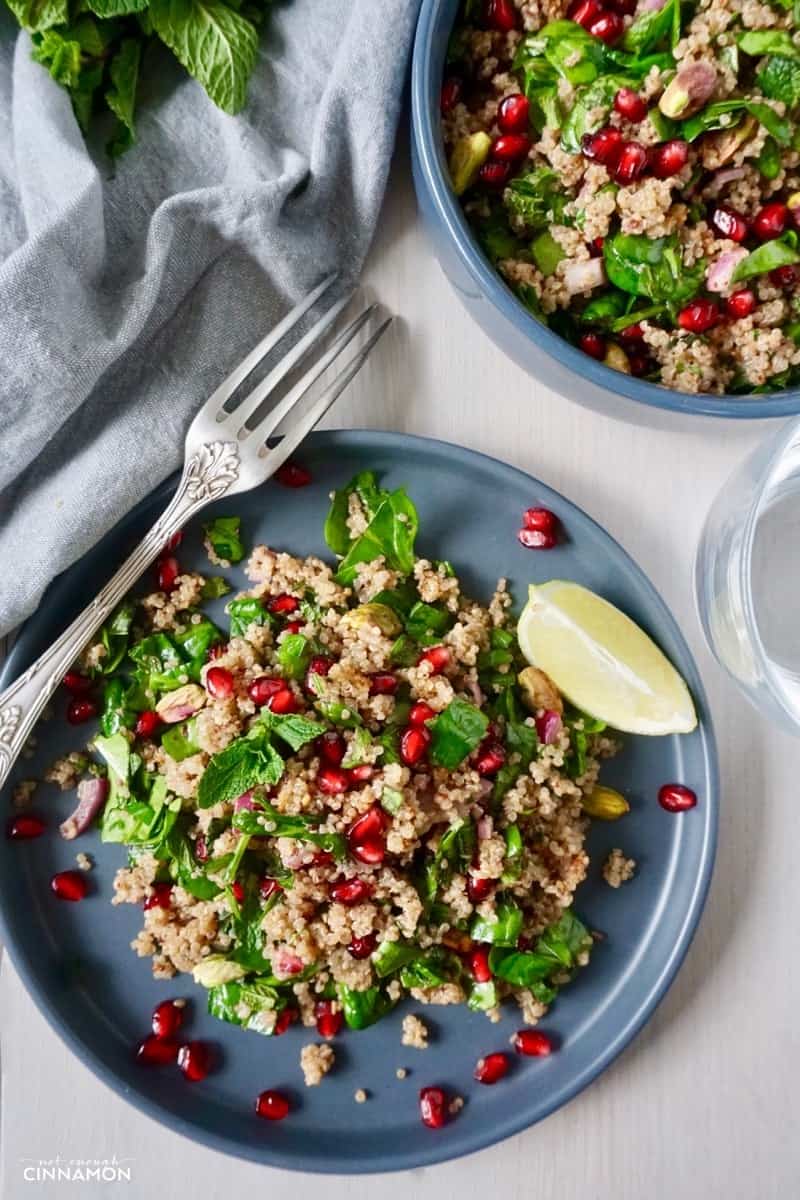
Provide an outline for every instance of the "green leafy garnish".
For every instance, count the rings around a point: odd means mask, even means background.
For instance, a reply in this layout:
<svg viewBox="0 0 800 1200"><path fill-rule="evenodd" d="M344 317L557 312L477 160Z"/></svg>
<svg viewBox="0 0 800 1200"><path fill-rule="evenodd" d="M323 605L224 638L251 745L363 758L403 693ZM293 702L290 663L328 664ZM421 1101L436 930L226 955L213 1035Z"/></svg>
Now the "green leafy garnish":
<svg viewBox="0 0 800 1200"><path fill-rule="evenodd" d="M208 994L208 1010L210 1014L222 1020L265 1035L271 1035L274 1027L274 1017L284 1009L288 1002L287 997L272 983L262 978L257 977L244 981L233 981L210 988Z"/></svg>
<svg viewBox="0 0 800 1200"><path fill-rule="evenodd" d="M285 677L296 680L303 679L312 655L312 646L306 637L300 634L286 634L282 639L278 648L277 660Z"/></svg>
<svg viewBox="0 0 800 1200"><path fill-rule="evenodd" d="M497 901L494 919L486 918L476 913L473 917L470 926L470 935L474 941L489 943L494 946L505 947L516 946L522 929L523 915L521 909L513 903Z"/></svg>
<svg viewBox="0 0 800 1200"><path fill-rule="evenodd" d="M371 562L382 556L389 567L405 575L412 573L415 559L414 545L418 527L417 510L402 487L387 496L380 505L364 531L351 545L339 568L336 578L342 585L349 586L356 577L358 564Z"/></svg>
<svg viewBox="0 0 800 1200"><path fill-rule="evenodd" d="M603 253L609 280L622 291L654 300L680 304L694 296L700 288L704 276L705 264L702 260L690 268L683 264L677 236L651 238L644 235L618 233L605 238Z"/></svg>
<svg viewBox="0 0 800 1200"><path fill-rule="evenodd" d="M134 602L130 600L125 600L117 608L103 627L99 638L106 651L106 655L101 659L99 669L104 674L111 674L118 668L125 657L128 649L130 634L136 607Z"/></svg>
<svg viewBox="0 0 800 1200"><path fill-rule="evenodd" d="M555 993L544 993L539 985L547 983L553 976L575 968L580 954L590 949L592 941L585 927L570 910L566 910L558 920L548 927L537 940L533 950L523 951L502 948L500 943L495 942L489 956L489 965L494 975L515 986L529 988L543 1003L549 1003Z"/></svg>
<svg viewBox="0 0 800 1200"><path fill-rule="evenodd" d="M767 272L779 267L797 264L800 260L800 253L785 241L780 239L774 239L759 246L738 263L733 273L732 282L737 283Z"/></svg>
<svg viewBox="0 0 800 1200"><path fill-rule="evenodd" d="M232 564L237 563L244 557L245 549L240 537L240 529L241 519L237 516L220 516L203 526L205 536L216 557Z"/></svg>
<svg viewBox="0 0 800 1200"><path fill-rule="evenodd" d="M380 1020L392 1009L394 1002L380 987L373 987L359 992L341 983L336 987L343 1014L348 1027L355 1030L364 1029Z"/></svg>
<svg viewBox="0 0 800 1200"><path fill-rule="evenodd" d="M740 99L731 99L710 104L699 112L681 123L681 134L688 141L692 142L702 134L722 129L733 128L746 113L754 117L767 129L770 135L782 146L790 145L792 137L792 124L786 119L781 117L767 103Z"/></svg>
<svg viewBox="0 0 800 1200"><path fill-rule="evenodd" d="M244 637L251 625L261 626L273 624L274 620L272 616L266 609L262 601L254 597L242 597L228 602L225 610L230 619L230 631L231 637Z"/></svg>
<svg viewBox="0 0 800 1200"><path fill-rule="evenodd" d="M482 742L488 728L488 718L480 709L466 701L456 698L428 726L432 736L429 754L430 760L437 765L452 770L456 768Z"/></svg>
<svg viewBox="0 0 800 1200"><path fill-rule="evenodd" d="M559 177L552 169L540 166L529 172L514 178L504 193L503 201L509 213L521 223L529 233L534 233L562 220L567 198L561 190Z"/></svg>

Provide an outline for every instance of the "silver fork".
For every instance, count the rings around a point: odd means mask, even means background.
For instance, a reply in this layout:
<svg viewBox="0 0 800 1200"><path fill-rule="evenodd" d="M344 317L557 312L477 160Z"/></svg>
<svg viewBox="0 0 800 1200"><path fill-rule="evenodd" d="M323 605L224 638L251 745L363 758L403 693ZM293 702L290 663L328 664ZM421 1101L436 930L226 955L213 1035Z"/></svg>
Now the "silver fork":
<svg viewBox="0 0 800 1200"><path fill-rule="evenodd" d="M74 661L125 594L184 524L206 505L224 496L250 490L268 479L289 457L358 372L392 319L385 319L278 443L270 449L268 439L372 316L377 306L369 305L340 334L275 407L250 427L258 411L278 384L317 345L349 301L349 296L335 302L251 392L233 407L227 407L235 392L266 355L330 289L336 276L328 276L270 331L213 393L195 417L186 435L184 467L179 485L168 507L106 586L43 655L0 696L0 784L1 788L42 710Z"/></svg>

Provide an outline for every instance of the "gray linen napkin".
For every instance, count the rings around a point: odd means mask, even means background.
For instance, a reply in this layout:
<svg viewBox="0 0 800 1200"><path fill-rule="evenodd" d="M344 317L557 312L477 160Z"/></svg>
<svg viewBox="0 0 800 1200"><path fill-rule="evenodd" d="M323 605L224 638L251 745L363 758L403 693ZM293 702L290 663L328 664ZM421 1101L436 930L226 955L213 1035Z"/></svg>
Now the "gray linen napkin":
<svg viewBox="0 0 800 1200"><path fill-rule="evenodd" d="M298 298L333 267L355 278L368 250L384 188L418 0L292 0L274 9L243 114L232 118L217 110L165 53L144 78L136 145L114 165L87 152L66 95L30 57L30 42L0 5L0 634L33 611L48 582L89 548L127 510L179 465L187 419L228 370Z"/></svg>

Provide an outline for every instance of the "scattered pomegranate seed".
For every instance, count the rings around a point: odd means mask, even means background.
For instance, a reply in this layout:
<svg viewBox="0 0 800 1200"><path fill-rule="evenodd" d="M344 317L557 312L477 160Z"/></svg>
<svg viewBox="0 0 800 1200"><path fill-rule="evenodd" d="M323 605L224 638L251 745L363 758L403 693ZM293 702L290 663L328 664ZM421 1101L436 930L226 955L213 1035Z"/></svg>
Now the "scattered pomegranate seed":
<svg viewBox="0 0 800 1200"><path fill-rule="evenodd" d="M462 82L457 76L450 76L444 80L441 92L440 107L442 115L447 115L452 111L461 98L462 90Z"/></svg>
<svg viewBox="0 0 800 1200"><path fill-rule="evenodd" d="M558 519L552 511L541 507L533 507L526 510L523 516L523 526L527 529L540 531L556 535L559 527Z"/></svg>
<svg viewBox="0 0 800 1200"><path fill-rule="evenodd" d="M291 488L298 488L306 486L310 484L312 480L311 472L305 467L295 463L287 462L280 467L275 473L274 477L281 485Z"/></svg>
<svg viewBox="0 0 800 1200"><path fill-rule="evenodd" d="M332 1000L321 1000L315 1005L316 1028L319 1035L324 1038L331 1038L336 1036L342 1028L343 1020L343 1013L334 1010Z"/></svg>
<svg viewBox="0 0 800 1200"><path fill-rule="evenodd" d="M337 881L330 886L331 899L348 907L361 903L370 898L373 893L373 886L366 880L359 878L354 878Z"/></svg>
<svg viewBox="0 0 800 1200"><path fill-rule="evenodd" d="M280 1036L286 1032L290 1026L299 1018L296 1009L286 1007L278 1015L273 1030L273 1036Z"/></svg>
<svg viewBox="0 0 800 1200"><path fill-rule="evenodd" d="M171 904L172 884L165 882L153 884L151 892L143 902L143 907L145 911L158 907L165 908L169 908Z"/></svg>
<svg viewBox="0 0 800 1200"><path fill-rule="evenodd" d="M279 715L284 715L294 713L299 711L299 704L293 693L287 688L283 688L271 696L266 705L271 711Z"/></svg>
<svg viewBox="0 0 800 1200"><path fill-rule="evenodd" d="M316 740L315 746L321 758L331 765L337 767L341 764L346 752L346 744L342 736L333 731L328 731Z"/></svg>
<svg viewBox="0 0 800 1200"><path fill-rule="evenodd" d="M88 677L78 672L68 672L63 679L63 686L74 696L84 696L93 688L93 681Z"/></svg>
<svg viewBox="0 0 800 1200"><path fill-rule="evenodd" d="M605 11L601 0L578 0L571 4L568 10L568 18L587 29Z"/></svg>
<svg viewBox="0 0 800 1200"><path fill-rule="evenodd" d="M160 1038L152 1034L146 1037L138 1046L136 1052L136 1059L140 1064L148 1066L166 1065L176 1061L179 1049L178 1042L167 1038Z"/></svg>
<svg viewBox="0 0 800 1200"><path fill-rule="evenodd" d="M495 189L503 188L511 175L512 166L509 162L487 161L481 167L478 173L478 179L484 186Z"/></svg>
<svg viewBox="0 0 800 1200"><path fill-rule="evenodd" d="M678 322L681 327L691 332L701 334L711 329L719 322L720 314L717 301L710 298L694 300L678 313Z"/></svg>
<svg viewBox="0 0 800 1200"><path fill-rule="evenodd" d="M654 148L651 153L649 165L654 176L661 180L669 178L681 171L688 161L689 149L688 143L681 139L672 139Z"/></svg>
<svg viewBox="0 0 800 1200"><path fill-rule="evenodd" d="M266 1090L259 1094L256 1100L255 1107L256 1114L261 1118L273 1121L283 1120L288 1115L290 1108L289 1102L283 1094L274 1090Z"/></svg>
<svg viewBox="0 0 800 1200"><path fill-rule="evenodd" d="M500 32L509 32L517 27L517 11L512 0L487 0L485 12L485 21L488 26Z"/></svg>
<svg viewBox="0 0 800 1200"><path fill-rule="evenodd" d="M178 1065L187 1080L194 1082L199 1082L206 1078L211 1068L211 1052L208 1044L201 1041L190 1041L179 1048L177 1059Z"/></svg>
<svg viewBox="0 0 800 1200"><path fill-rule="evenodd" d="M399 685L397 679L392 673L378 673L370 677L370 695L395 695Z"/></svg>
<svg viewBox="0 0 800 1200"><path fill-rule="evenodd" d="M418 727L424 726L426 722L436 717L436 712L427 704L423 702L417 702L411 708L409 714L409 722L411 726Z"/></svg>
<svg viewBox="0 0 800 1200"><path fill-rule="evenodd" d="M263 877L259 884L259 894L264 899L268 899L275 894L282 891L282 887L276 879L269 877Z"/></svg>
<svg viewBox="0 0 800 1200"><path fill-rule="evenodd" d="M327 766L318 770L317 785L320 791L327 795L339 795L348 789L348 777L346 772L338 767Z"/></svg>
<svg viewBox="0 0 800 1200"><path fill-rule="evenodd" d="M492 973L489 964L489 951L487 947L483 946L476 946L470 951L469 958L469 964L470 970L476 982L481 983L487 982L492 978Z"/></svg>
<svg viewBox="0 0 800 1200"><path fill-rule="evenodd" d="M736 242L742 242L748 234L748 224L743 215L728 206L722 205L716 205L712 210L709 216L709 223L716 234L723 238L727 238Z"/></svg>
<svg viewBox="0 0 800 1200"><path fill-rule="evenodd" d="M782 289L793 288L797 281L798 275L797 268L793 265L785 265L769 271L769 277L770 281L773 285Z"/></svg>
<svg viewBox="0 0 800 1200"><path fill-rule="evenodd" d="M378 805L374 804L352 824L347 834L348 839L352 844L357 845L361 842L382 836L385 826L385 815Z"/></svg>
<svg viewBox="0 0 800 1200"><path fill-rule="evenodd" d="M517 535L519 542L525 547L531 549L541 549L546 550L554 547L557 543L557 539L555 535L546 531L533 529L522 528Z"/></svg>
<svg viewBox="0 0 800 1200"><path fill-rule="evenodd" d="M495 885L493 880L475 875L470 871L467 875L467 882L466 887L469 900L474 904L480 903L492 894Z"/></svg>
<svg viewBox="0 0 800 1200"><path fill-rule="evenodd" d="M422 1122L429 1128L442 1128L446 1122L447 1116L447 1104L445 1094L441 1088L428 1086L421 1089L419 1093L419 1103Z"/></svg>
<svg viewBox="0 0 800 1200"><path fill-rule="evenodd" d="M296 597L289 594L282 594L268 601L268 608L270 612L277 614L289 614L297 611L299 607L299 601Z"/></svg>
<svg viewBox="0 0 800 1200"><path fill-rule="evenodd" d="M530 138L521 134L504 134L497 137L493 142L490 149L490 155L494 161L515 163L526 157L532 145Z"/></svg>
<svg viewBox="0 0 800 1200"><path fill-rule="evenodd" d="M515 93L505 97L499 104L497 114L497 125L504 134L514 134L527 133L529 126L529 118L530 104L528 98L520 93Z"/></svg>
<svg viewBox="0 0 800 1200"><path fill-rule="evenodd" d="M367 865L378 865L382 863L385 857L385 845L383 841L379 839L366 839L365 841L351 847L351 853L357 860Z"/></svg>
<svg viewBox="0 0 800 1200"><path fill-rule="evenodd" d="M185 1015L185 1005L177 1003L173 1000L165 1000L158 1004L152 1013L152 1028L154 1036L161 1040L173 1037L178 1031L183 1023Z"/></svg>
<svg viewBox="0 0 800 1200"><path fill-rule="evenodd" d="M482 1084L493 1085L505 1076L509 1069L510 1063L507 1055L502 1052L495 1052L478 1060L474 1073L474 1078Z"/></svg>
<svg viewBox="0 0 800 1200"><path fill-rule="evenodd" d="M647 374L651 365L650 360L646 354L643 353L639 354L629 354L628 359L630 371L633 376L638 377Z"/></svg>
<svg viewBox="0 0 800 1200"><path fill-rule="evenodd" d="M641 324L637 323L623 329L618 335L621 340L627 343L638 342L643 339L644 333Z"/></svg>
<svg viewBox="0 0 800 1200"><path fill-rule="evenodd" d="M176 550L181 544L183 540L184 532L183 530L178 530L168 539L164 547L164 553Z"/></svg>
<svg viewBox="0 0 800 1200"><path fill-rule="evenodd" d="M244 888L241 882L237 880L232 883L231 887L231 891L237 903L242 904L245 899L245 893Z"/></svg>
<svg viewBox="0 0 800 1200"><path fill-rule="evenodd" d="M46 823L39 817L30 813L19 815L11 819L7 824L6 835L9 840L32 840L42 835L46 828Z"/></svg>
<svg viewBox="0 0 800 1200"><path fill-rule="evenodd" d="M525 1056L542 1057L549 1055L553 1048L552 1040L544 1033L533 1030L520 1030L514 1036L514 1046L517 1053Z"/></svg>
<svg viewBox="0 0 800 1200"><path fill-rule="evenodd" d="M610 46L617 41L624 31L624 24L623 19L617 12L607 11L596 18L588 27L590 34Z"/></svg>
<svg viewBox="0 0 800 1200"><path fill-rule="evenodd" d="M205 683L206 689L212 697L219 699L229 698L234 693L234 675L224 667L212 667L206 672Z"/></svg>
<svg viewBox="0 0 800 1200"><path fill-rule="evenodd" d="M333 660L325 656L318 655L313 657L310 661L304 682L305 689L314 695L314 689L312 681L313 676L317 676L326 677L333 665Z"/></svg>
<svg viewBox="0 0 800 1200"><path fill-rule="evenodd" d="M75 698L68 704L66 716L69 723L73 725L79 725L93 718L97 713L97 706L93 701L85 698Z"/></svg>
<svg viewBox="0 0 800 1200"><path fill-rule="evenodd" d="M420 762L426 752L431 740L431 734L425 726L410 726L404 732L401 737L399 750L402 761L408 766L413 766Z"/></svg>
<svg viewBox="0 0 800 1200"><path fill-rule="evenodd" d="M375 949L377 939L376 934L373 932L362 937L352 939L347 948L349 953L354 959L363 960L369 957Z"/></svg>
<svg viewBox="0 0 800 1200"><path fill-rule="evenodd" d="M755 310L757 303L756 295L752 290L745 288L734 293L725 299L724 303L728 315L735 319L740 319L749 316Z"/></svg>
<svg viewBox="0 0 800 1200"><path fill-rule="evenodd" d="M614 98L614 109L624 118L635 123L639 123L646 117L648 110L646 102L633 88L623 87L618 90Z"/></svg>
<svg viewBox="0 0 800 1200"><path fill-rule="evenodd" d="M258 706L262 707L275 695L279 692L285 690L285 682L281 679L273 678L266 676L259 676L249 684L247 690L249 698Z"/></svg>
<svg viewBox="0 0 800 1200"><path fill-rule="evenodd" d="M153 710L147 710L139 714L135 726L135 734L140 737L145 738L151 738L161 723L161 719L158 713Z"/></svg>
<svg viewBox="0 0 800 1200"><path fill-rule="evenodd" d="M677 813L687 811L697 805L697 796L695 792L686 786L678 784L666 784L661 787L658 794L658 802L666 811Z"/></svg>
<svg viewBox="0 0 800 1200"><path fill-rule="evenodd" d="M450 664L450 652L448 648L442 645L437 645L423 652L418 661L418 666L428 662L433 668L433 673L440 673Z"/></svg>
<svg viewBox="0 0 800 1200"><path fill-rule="evenodd" d="M584 134L581 141L581 151L584 157L613 169L618 160L624 145L624 140L620 131L612 127L605 127L593 133Z"/></svg>
<svg viewBox="0 0 800 1200"><path fill-rule="evenodd" d="M759 240L766 241L778 237L785 229L789 215L789 208L784 204L777 202L768 204L761 208L752 221L752 231Z"/></svg>
<svg viewBox="0 0 800 1200"><path fill-rule="evenodd" d="M488 740L480 747L477 760L474 767L480 776L492 776L501 768L505 761L505 750L501 743L493 740Z"/></svg>
<svg viewBox="0 0 800 1200"><path fill-rule="evenodd" d="M613 175L616 182L623 186L637 181L645 172L648 161L648 156L645 147L636 142L631 141L624 144L616 164L613 169Z"/></svg>
<svg viewBox="0 0 800 1200"><path fill-rule="evenodd" d="M286 632L292 634L298 634L302 629L304 624L304 620L294 620L286 623L285 628Z"/></svg>
<svg viewBox="0 0 800 1200"><path fill-rule="evenodd" d="M157 585L160 591L169 592L174 588L177 579L180 573L180 568L177 560L173 555L168 555L158 560L156 571Z"/></svg>
<svg viewBox="0 0 800 1200"><path fill-rule="evenodd" d="M205 837L201 834L196 839L194 849L196 859L200 862L206 862L209 857L208 845Z"/></svg>
<svg viewBox="0 0 800 1200"><path fill-rule="evenodd" d="M67 870L55 874L51 880L51 890L59 899L72 902L76 902L85 898L88 892L88 883L85 873L77 870Z"/></svg>
<svg viewBox="0 0 800 1200"><path fill-rule="evenodd" d="M371 779L374 774L374 768L369 764L361 764L347 770L348 784L351 785L363 783Z"/></svg>
<svg viewBox="0 0 800 1200"><path fill-rule="evenodd" d="M587 332L580 335L578 343L580 349L589 356L600 361L604 359L606 352L606 342L601 336L593 332Z"/></svg>

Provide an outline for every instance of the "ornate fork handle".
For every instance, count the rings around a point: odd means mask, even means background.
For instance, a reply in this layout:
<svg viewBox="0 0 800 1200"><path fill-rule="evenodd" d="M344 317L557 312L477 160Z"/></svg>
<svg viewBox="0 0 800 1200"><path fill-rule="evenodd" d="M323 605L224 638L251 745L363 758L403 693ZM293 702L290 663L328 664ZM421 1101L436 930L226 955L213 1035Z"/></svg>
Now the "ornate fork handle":
<svg viewBox="0 0 800 1200"><path fill-rule="evenodd" d="M15 761L45 705L70 667L98 629L144 571L159 555L171 537L203 507L227 493L238 482L240 463L237 443L217 441L202 444L187 461L175 495L160 519L156 522L109 582L45 653L38 658L0 697L0 788L4 784Z"/></svg>

